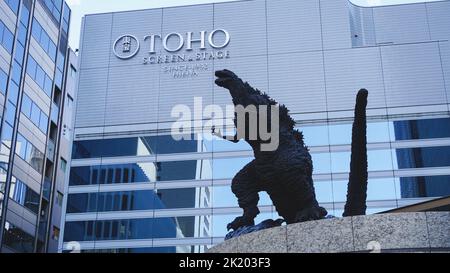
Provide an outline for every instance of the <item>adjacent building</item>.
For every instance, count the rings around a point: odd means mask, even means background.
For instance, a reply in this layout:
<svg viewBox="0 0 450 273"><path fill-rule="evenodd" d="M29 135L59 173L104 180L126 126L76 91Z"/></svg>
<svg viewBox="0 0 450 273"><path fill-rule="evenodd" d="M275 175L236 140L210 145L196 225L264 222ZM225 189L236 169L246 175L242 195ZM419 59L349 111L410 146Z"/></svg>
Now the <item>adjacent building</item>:
<svg viewBox="0 0 450 273"><path fill-rule="evenodd" d="M19 252L57 252L59 240L65 177L65 173L69 171L71 139L73 133L72 118L69 113L74 103L77 60L76 54L68 49L68 35L71 11L63 0L0 0L0 112L1 120L0 177L0 247L2 253Z"/></svg>
<svg viewBox="0 0 450 273"><path fill-rule="evenodd" d="M450 1L376 7L359 7L346 0L250 0L222 3L88 15L83 19L78 89L69 180L64 201L65 218L59 251L106 252L201 252L222 241L227 232L226 225L242 213L230 188L232 177L253 158L251 148L244 143L235 144L209 138L211 122L231 124L225 106L233 104L227 91L214 85L214 71L227 68L288 107L303 132L313 157L315 186L320 203L333 215L341 216L346 198L351 146L351 130L356 93L361 87L370 90L368 110L369 172L368 213L375 213L409 205L448 195L450 190L450 22ZM260 203L261 214L256 221L278 217L268 195L262 193ZM190 130L174 131L180 123Z"/></svg>

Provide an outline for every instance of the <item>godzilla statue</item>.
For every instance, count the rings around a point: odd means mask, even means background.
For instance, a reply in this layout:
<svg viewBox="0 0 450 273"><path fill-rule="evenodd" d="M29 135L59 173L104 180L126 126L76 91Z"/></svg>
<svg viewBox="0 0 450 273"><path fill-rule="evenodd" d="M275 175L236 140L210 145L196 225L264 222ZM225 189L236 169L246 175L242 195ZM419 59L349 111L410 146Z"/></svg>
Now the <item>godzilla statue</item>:
<svg viewBox="0 0 450 273"><path fill-rule="evenodd" d="M289 115L289 110L283 105L279 105L265 93L253 88L228 69L216 72L218 86L228 89L232 97L233 103L236 107L240 106L247 107L253 105L259 110L264 106L278 107L279 115L279 138L278 148L273 151L266 151L260 148L268 141L258 134L256 138L250 136L249 119L246 115L245 132L239 132L238 116L236 112L234 122L238 133L234 136L224 136L213 127L213 133L217 136L236 143L243 139L252 147L255 159L241 170L232 180L232 190L238 200L239 205L243 210L243 215L237 218L227 226L228 230L236 230L255 225L254 220L260 212L258 208L259 192L266 191L270 197L278 213L288 224L323 219L328 215L326 209L320 207L316 198L312 177L313 171L313 163L309 151L304 142L303 134L294 128L296 123ZM358 94L352 146L352 158L348 201L344 215L348 216L365 214L365 210L367 182L366 124L365 110L367 105L368 92L362 89ZM276 128L271 122L271 114L268 110L267 118L268 128Z"/></svg>

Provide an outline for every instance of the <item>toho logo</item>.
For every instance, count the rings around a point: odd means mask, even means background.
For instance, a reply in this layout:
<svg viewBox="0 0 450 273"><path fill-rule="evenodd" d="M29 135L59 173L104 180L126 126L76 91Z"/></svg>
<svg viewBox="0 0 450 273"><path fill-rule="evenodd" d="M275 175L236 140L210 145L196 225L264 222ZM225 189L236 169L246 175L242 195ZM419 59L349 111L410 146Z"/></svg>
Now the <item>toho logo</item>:
<svg viewBox="0 0 450 273"><path fill-rule="evenodd" d="M169 53L174 53L179 51L185 47L187 52L194 51L193 44L198 43L198 49L202 50L206 50L208 45L213 49L221 49L226 47L230 43L231 37L228 31L221 29L216 29L209 33L206 31L200 31L197 35L192 32L187 32L184 36L181 33L173 32L163 36L160 34L154 34L148 35L143 38L143 43L146 43L149 48L148 53L151 55L156 54L156 43L160 42L164 50ZM120 59L126 60L136 56L140 49L141 45L137 37L129 34L125 34L116 39L113 45L113 53Z"/></svg>
<svg viewBox="0 0 450 273"><path fill-rule="evenodd" d="M135 36L127 34L128 35L123 35L116 39L116 40L113 45L113 51L116 57L120 59L129 59L133 57L138 53L140 49L140 45L139 41Z"/></svg>

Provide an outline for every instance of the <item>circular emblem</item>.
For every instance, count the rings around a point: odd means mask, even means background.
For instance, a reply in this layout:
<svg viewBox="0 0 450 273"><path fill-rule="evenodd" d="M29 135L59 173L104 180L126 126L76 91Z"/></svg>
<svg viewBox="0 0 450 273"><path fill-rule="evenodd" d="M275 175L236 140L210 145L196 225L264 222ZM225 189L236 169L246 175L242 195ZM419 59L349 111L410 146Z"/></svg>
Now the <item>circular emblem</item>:
<svg viewBox="0 0 450 273"><path fill-rule="evenodd" d="M117 39L114 43L113 46L113 51L116 57L120 59L129 59L133 57L139 52L140 46L139 40L138 40L135 36L131 35L126 34L128 35L123 35L118 38Z"/></svg>

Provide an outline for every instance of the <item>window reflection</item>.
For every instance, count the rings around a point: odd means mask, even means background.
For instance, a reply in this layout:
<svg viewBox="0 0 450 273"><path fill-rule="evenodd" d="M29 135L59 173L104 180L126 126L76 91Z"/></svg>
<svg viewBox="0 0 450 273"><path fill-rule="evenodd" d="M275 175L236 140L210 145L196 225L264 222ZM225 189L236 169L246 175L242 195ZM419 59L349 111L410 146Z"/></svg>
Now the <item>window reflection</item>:
<svg viewBox="0 0 450 273"><path fill-rule="evenodd" d="M393 121L393 126L395 134L393 140L405 140L422 139L443 138L450 137L450 118L442 118L440 119L426 119L420 120L398 121Z"/></svg>
<svg viewBox="0 0 450 273"><path fill-rule="evenodd" d="M231 214L229 215L213 215L213 237L222 237L224 238L229 232L227 229L227 225L233 221L234 221L236 217L242 216L242 214ZM279 218L276 212L272 212L274 213L262 213L258 215L255 219L255 224L259 224L264 221L270 219L271 219L275 220Z"/></svg>
<svg viewBox="0 0 450 273"><path fill-rule="evenodd" d="M162 238L166 239L175 238L209 237L210 235L201 231L196 224L198 217L175 217L167 218L145 219L120 220L102 221L67 222L65 228L64 241L68 242L71 241L120 240L150 239L155 238Z"/></svg>
<svg viewBox="0 0 450 273"><path fill-rule="evenodd" d="M332 203L333 201L333 189L332 182L330 181L322 181L318 182L315 182L314 184L317 201L320 203Z"/></svg>
<svg viewBox="0 0 450 273"><path fill-rule="evenodd" d="M306 145L310 147L315 146L328 146L329 144L328 127L327 125L324 125L320 126L301 126L296 128L303 132L305 143Z"/></svg>
<svg viewBox="0 0 450 273"><path fill-rule="evenodd" d="M373 150L367 152L368 160L368 170L373 171L392 170L392 159L391 150ZM332 167L332 173L346 173L350 172L351 152L341 152L337 153L331 153Z"/></svg>
<svg viewBox="0 0 450 273"><path fill-rule="evenodd" d="M425 177L403 177L398 180L400 180L399 185L401 193L401 198L411 198L434 197L442 197L450 195L450 176L429 176Z"/></svg>
<svg viewBox="0 0 450 273"><path fill-rule="evenodd" d="M223 207L221 208L230 207L236 207L238 203L237 199L231 189L231 186L224 186L222 187L213 187L213 206L214 208L218 208ZM266 192L260 192L259 195L260 200L259 201L258 205L261 206L272 205L272 202L269 196Z"/></svg>
<svg viewBox="0 0 450 273"><path fill-rule="evenodd" d="M393 153L396 158L396 164L394 164L394 169L424 168L443 167L450 166L450 147L428 147L426 148L419 148L397 149L395 153Z"/></svg>
<svg viewBox="0 0 450 273"><path fill-rule="evenodd" d="M254 158L235 158L231 159L215 159L213 162L213 179L230 179L234 177L237 173L249 163L254 160L252 159Z"/></svg>
<svg viewBox="0 0 450 273"><path fill-rule="evenodd" d="M313 168L314 174L322 174L331 173L331 163L330 154L328 153L314 153L313 155L312 153Z"/></svg>

